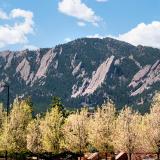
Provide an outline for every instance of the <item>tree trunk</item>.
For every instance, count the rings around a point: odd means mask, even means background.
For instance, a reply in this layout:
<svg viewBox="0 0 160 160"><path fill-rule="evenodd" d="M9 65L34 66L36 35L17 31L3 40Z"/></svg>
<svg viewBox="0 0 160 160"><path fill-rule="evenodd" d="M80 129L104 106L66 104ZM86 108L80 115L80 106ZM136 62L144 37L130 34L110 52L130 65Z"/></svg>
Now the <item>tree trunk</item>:
<svg viewBox="0 0 160 160"><path fill-rule="evenodd" d="M39 160L39 153L37 156L37 160Z"/></svg>
<svg viewBox="0 0 160 160"><path fill-rule="evenodd" d="M8 156L7 155L7 151L5 151L5 160L7 160Z"/></svg>
<svg viewBox="0 0 160 160"><path fill-rule="evenodd" d="M132 157L132 153L130 152L128 152L128 160L129 160L133 159L130 157Z"/></svg>
<svg viewBox="0 0 160 160"><path fill-rule="evenodd" d="M160 156L158 151L157 156L157 160L159 160Z"/></svg>

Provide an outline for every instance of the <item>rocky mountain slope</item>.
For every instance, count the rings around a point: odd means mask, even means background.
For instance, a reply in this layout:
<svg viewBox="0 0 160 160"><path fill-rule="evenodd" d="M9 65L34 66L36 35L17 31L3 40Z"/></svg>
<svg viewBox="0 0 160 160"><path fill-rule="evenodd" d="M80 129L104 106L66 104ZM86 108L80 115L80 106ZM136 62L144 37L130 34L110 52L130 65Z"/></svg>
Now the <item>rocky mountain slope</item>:
<svg viewBox="0 0 160 160"><path fill-rule="evenodd" d="M155 91L160 90L160 50L153 48L140 46L136 47L124 42L119 41L109 38L100 39L94 38L82 38L65 44L59 45L54 48L46 48L33 51L26 50L14 52L8 51L0 52L0 86L5 82L9 83L11 88L11 99L15 98L17 96L24 97L29 95L33 97L33 102L38 106L41 111L46 109L50 102L52 96L60 96L66 106L71 107L79 107L83 105L95 106L101 104L110 97L116 104L120 108L126 104L128 104L142 111L146 111L153 95L154 95ZM0 99L5 100L5 90L2 86L0 89Z"/></svg>

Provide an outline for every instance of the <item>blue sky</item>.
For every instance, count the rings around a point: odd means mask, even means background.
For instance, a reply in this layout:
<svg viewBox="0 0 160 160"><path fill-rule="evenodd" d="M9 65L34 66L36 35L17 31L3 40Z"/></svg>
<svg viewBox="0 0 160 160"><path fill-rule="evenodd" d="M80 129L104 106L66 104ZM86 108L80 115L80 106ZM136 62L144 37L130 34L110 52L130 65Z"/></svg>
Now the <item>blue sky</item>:
<svg viewBox="0 0 160 160"><path fill-rule="evenodd" d="M135 45L141 44L160 48L160 0L31 0L33 1L25 0L0 0L0 50L20 50L25 48L48 47L53 47L57 44L83 37L97 37L102 38L108 36L131 43Z"/></svg>

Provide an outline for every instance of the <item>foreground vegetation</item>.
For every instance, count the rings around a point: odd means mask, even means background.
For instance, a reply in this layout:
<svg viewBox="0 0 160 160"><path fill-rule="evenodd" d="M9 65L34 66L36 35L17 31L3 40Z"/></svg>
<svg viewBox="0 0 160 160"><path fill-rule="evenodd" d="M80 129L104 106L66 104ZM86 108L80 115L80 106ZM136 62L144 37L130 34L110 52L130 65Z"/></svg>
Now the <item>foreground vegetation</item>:
<svg viewBox="0 0 160 160"><path fill-rule="evenodd" d="M48 153L57 154L69 151L79 153L98 151L107 152L114 152L123 151L127 152L130 159L132 153L139 152L151 152L158 153L158 146L160 142L160 94L156 94L150 108L150 112L143 115L129 107L125 106L121 111L117 111L115 106L111 100L96 109L94 112L89 112L87 108L85 107L80 110L73 112L69 112L66 110L58 99L54 99L52 106L44 115L39 115L33 116L32 112L32 103L28 100L15 100L8 116L2 105L0 107L0 150L2 154L6 150L10 153L22 153L29 152L37 154Z"/></svg>

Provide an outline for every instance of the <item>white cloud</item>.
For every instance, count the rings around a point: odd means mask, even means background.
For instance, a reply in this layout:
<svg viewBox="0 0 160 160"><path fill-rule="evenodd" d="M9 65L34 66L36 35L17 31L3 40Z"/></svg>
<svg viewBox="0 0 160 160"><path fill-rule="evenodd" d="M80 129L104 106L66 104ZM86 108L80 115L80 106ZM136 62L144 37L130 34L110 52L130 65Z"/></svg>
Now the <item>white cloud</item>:
<svg viewBox="0 0 160 160"><path fill-rule="evenodd" d="M33 19L33 14L32 12L19 9L13 9L8 16L5 12L2 13L5 13L1 15L5 15L8 17L8 20L14 20L15 22L13 26L7 25L9 24L0 25L0 47L3 47L7 45L14 44L26 43L28 39L27 40L27 35L31 33L33 33L33 28L34 24ZM19 23L16 22L16 18L23 18L24 20L23 22L19 22ZM3 20L6 17L4 16Z"/></svg>
<svg viewBox="0 0 160 160"><path fill-rule="evenodd" d="M25 44L27 45L24 45L22 49L24 49L35 50L40 49L36 46L28 44Z"/></svg>
<svg viewBox="0 0 160 160"><path fill-rule="evenodd" d="M58 5L58 10L64 14L77 18L78 20L91 23L96 26L98 25L98 23L101 19L100 17L96 16L95 12L84 3L83 4L81 0L61 0Z"/></svg>
<svg viewBox="0 0 160 160"><path fill-rule="evenodd" d="M119 40L125 41L134 45L141 45L150 46L158 48L160 48L160 21L153 21L153 22L149 24L141 23L139 24L134 28L128 32L123 34L121 34L118 36L116 37L112 36L110 37L115 38Z"/></svg>
<svg viewBox="0 0 160 160"><path fill-rule="evenodd" d="M66 42L69 42L73 40L70 38L65 38L64 41L64 42L68 43Z"/></svg>
<svg viewBox="0 0 160 160"><path fill-rule="evenodd" d="M86 23L82 22L77 22L77 25L81 27L87 26L86 25Z"/></svg>
<svg viewBox="0 0 160 160"><path fill-rule="evenodd" d="M98 2L107 2L109 0L95 0Z"/></svg>
<svg viewBox="0 0 160 160"><path fill-rule="evenodd" d="M96 34L92 35L88 35L87 38L97 38L101 39L105 38L105 37L99 34Z"/></svg>
<svg viewBox="0 0 160 160"><path fill-rule="evenodd" d="M149 46L153 47L160 48L160 21L153 21L153 22L149 24L141 23L136 26L136 27L132 29L128 32L123 34L119 34L118 36L106 35L101 35L99 34L89 35L85 37L92 38L98 38L102 39L106 37L110 37L116 39L127 42L131 44L136 46L139 45Z"/></svg>

